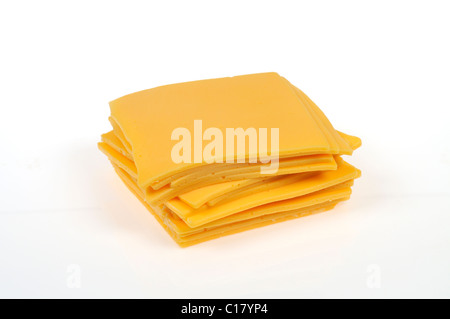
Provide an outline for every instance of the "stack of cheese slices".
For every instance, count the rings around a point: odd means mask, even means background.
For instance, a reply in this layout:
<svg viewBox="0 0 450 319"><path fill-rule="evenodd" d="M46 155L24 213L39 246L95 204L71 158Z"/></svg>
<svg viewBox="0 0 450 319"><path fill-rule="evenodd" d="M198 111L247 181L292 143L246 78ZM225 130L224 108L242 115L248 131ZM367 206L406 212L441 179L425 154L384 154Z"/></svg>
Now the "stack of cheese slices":
<svg viewBox="0 0 450 319"><path fill-rule="evenodd" d="M360 139L335 130L321 110L301 91L276 73L261 73L234 77L197 81L163 86L127 95L110 103L112 130L103 135L98 147L109 159L120 178L180 246L185 247L212 239L279 222L329 210L342 201L349 199L354 179L360 177L360 171L342 159L340 155L349 155L362 144ZM238 136L227 135L227 129L240 129L267 133L267 145L261 142L261 135L256 148L250 144L255 140L246 135L244 148L237 140ZM277 169L263 171L278 159ZM274 127L278 133L278 140L274 139L275 134Z"/></svg>

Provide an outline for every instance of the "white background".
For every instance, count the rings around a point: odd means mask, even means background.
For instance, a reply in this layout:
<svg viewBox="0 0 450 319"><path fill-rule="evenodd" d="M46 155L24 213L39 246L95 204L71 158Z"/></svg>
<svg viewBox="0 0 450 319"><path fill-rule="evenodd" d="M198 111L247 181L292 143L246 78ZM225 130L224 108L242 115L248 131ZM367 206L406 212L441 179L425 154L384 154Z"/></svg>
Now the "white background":
<svg viewBox="0 0 450 319"><path fill-rule="evenodd" d="M155 3L148 1L1 1L0 9L0 297L150 297L157 298L236 297L354 297L358 298L405 297L450 297L450 18L449 1L260 1L162 1ZM100 135L108 130L109 101L128 93L170 83L268 71L276 71L307 93L327 115L337 129L362 137L363 145L348 161L363 170L363 177L356 181L352 199L327 213L246 232L181 250L121 183L103 154L96 150Z"/></svg>

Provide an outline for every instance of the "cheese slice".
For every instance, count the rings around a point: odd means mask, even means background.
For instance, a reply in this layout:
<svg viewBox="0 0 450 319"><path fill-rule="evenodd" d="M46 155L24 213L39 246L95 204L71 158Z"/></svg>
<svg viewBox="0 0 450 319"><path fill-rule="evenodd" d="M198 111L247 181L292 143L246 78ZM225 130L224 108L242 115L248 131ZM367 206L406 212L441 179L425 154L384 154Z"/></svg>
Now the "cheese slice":
<svg viewBox="0 0 450 319"><path fill-rule="evenodd" d="M125 184L146 207L168 233L181 247L185 247L189 246L213 239L276 223L291 219L302 217L321 212L331 209L340 201L346 200L350 197L345 195L337 199L331 200L305 207L297 209L259 216L254 218L241 219L237 218L235 222L232 222L225 225L210 225L211 228L203 228L191 231L185 231L190 228L181 220L172 214L166 212L160 207L152 207L145 202L143 198L143 194L140 188L130 179L128 174L123 170L115 166L116 171Z"/></svg>
<svg viewBox="0 0 450 319"><path fill-rule="evenodd" d="M110 103L112 123L116 123L114 130L120 130L125 142L129 146L139 172L138 183L141 187L155 186L160 180L184 170L206 164L185 163L175 164L171 158L171 149L174 143L170 139L173 130L179 127L193 129L194 120L202 119L204 127L215 127L225 132L225 128L280 128L279 157L287 157L317 154L351 154L351 148L340 149L330 142L312 114L307 103L303 102L289 84L276 73L257 74L168 85L127 95ZM231 155L224 152L222 161ZM246 153L247 157L259 155ZM183 114L183 116L172 116L175 114Z"/></svg>
<svg viewBox="0 0 450 319"><path fill-rule="evenodd" d="M181 187L185 187L196 184L202 180L210 180L209 184L214 183L216 184L224 180L238 180L239 182L244 178L257 178L266 176L258 173L258 168L254 168L253 172L249 172L248 164L217 164L211 165L204 168L200 167L193 171L178 174L178 176L171 176L170 179L164 182L166 184L170 182L170 187L174 188ZM313 171L335 169L336 165L333 159L330 155L316 155L297 158L293 158L281 159L280 163L281 169L276 175L295 173L306 171ZM102 141L129 159L133 161L132 155L128 153L118 137L112 131L102 135ZM351 147L353 151L362 144L359 138L339 132L339 134ZM201 198L190 201L195 207L195 201L202 202ZM203 192L200 190L195 190L195 195L199 195ZM309 163L315 165L307 167L304 166ZM261 164L253 165L259 167ZM212 176L216 180L211 180ZM237 185L235 183L227 185ZM152 193L151 188L148 193ZM213 200L209 198L205 201ZM303 168L299 167L303 164ZM189 201L186 197L187 203Z"/></svg>
<svg viewBox="0 0 450 319"><path fill-rule="evenodd" d="M178 198L193 208L199 208L208 202L229 194L241 191L244 189L258 185L264 183L268 180L274 179L274 177L268 178L264 178L246 179L214 184L207 186L195 189L189 192L179 195Z"/></svg>
<svg viewBox="0 0 450 319"><path fill-rule="evenodd" d="M295 176L291 178L292 183L269 189L251 195L238 198L228 202L210 207L202 207L199 209L194 209L177 199L170 200L165 205L183 219L191 227L195 227L230 215L248 209L272 202L300 196L344 182L354 179L360 176L360 171L338 157L338 169L333 171L328 171L320 172L310 177L302 178L299 175L297 180Z"/></svg>
<svg viewBox="0 0 450 319"><path fill-rule="evenodd" d="M267 175L260 174L260 167L265 164L258 163L252 164L248 163L232 164L221 163L219 164L211 164L204 167L199 167L195 170L184 172L170 178L166 183L170 183L171 189L184 188L203 181L210 180L212 184L225 180L240 180L246 178L252 178L267 177ZM279 163L279 171L270 176L289 174L310 171L336 169L337 166L332 156L327 154L321 154L319 155L314 155L299 157L281 159ZM116 156L117 160L121 162L122 158L117 152L132 160L134 166L133 170L138 171L131 156L126 150L118 138L113 138L114 132L109 132L102 135L102 142L111 147L105 148L103 143L98 146L102 151L107 152L112 147L116 152L110 152L109 157ZM126 165L132 165L128 161ZM152 194L152 188L148 191Z"/></svg>
<svg viewBox="0 0 450 319"><path fill-rule="evenodd" d="M254 187L247 187L236 191L230 192L227 193L212 200L205 203L209 206L213 206L218 204L222 204L233 200L241 197L251 195L255 193L269 189L270 189L270 186L266 186L264 182L260 183ZM312 176L310 175L305 175L305 178L309 176Z"/></svg>
<svg viewBox="0 0 450 319"><path fill-rule="evenodd" d="M296 211L300 209L320 204L327 203L337 200L349 199L351 192L351 187L352 182L350 181L326 189L302 196L282 201L266 204L231 215L200 226L192 228L188 225L180 218L169 210L171 218L166 221L177 234L192 234L222 226L233 224L233 223L256 218L267 215L267 218L272 218L274 214L285 212Z"/></svg>
<svg viewBox="0 0 450 319"><path fill-rule="evenodd" d="M128 154L132 154L132 148L130 143L123 133L123 132L118 123L111 117L109 117L110 124L112 125L114 134L115 134L117 138L121 143L126 150L126 151Z"/></svg>
<svg viewBox="0 0 450 319"><path fill-rule="evenodd" d="M109 160L117 166L126 171L130 176L136 180L138 179L137 169L133 161L132 161L121 153L107 144L108 143L100 142L102 143L98 143L98 148L107 156Z"/></svg>
<svg viewBox="0 0 450 319"><path fill-rule="evenodd" d="M306 107L322 131L327 140L330 144L332 154L340 153L345 154L351 153L354 149L350 143L340 134L334 128L328 119L324 114L310 98L303 92L294 86L285 79L283 79L293 90L299 99Z"/></svg>
<svg viewBox="0 0 450 319"><path fill-rule="evenodd" d="M114 132L115 131L110 131L106 133L101 135L101 141L105 143L110 147L124 156L133 163L133 166L135 170L134 160L131 154L127 151L125 147L121 141Z"/></svg>
<svg viewBox="0 0 450 319"><path fill-rule="evenodd" d="M207 230L215 229L219 226L228 225L235 222L270 214L298 209L314 205L341 199L350 196L351 192L350 188L353 184L353 179L319 191L295 198L264 205L235 214L198 227L193 228L187 225L184 221L165 206L151 206L153 210L157 211L167 225L172 225L171 229L175 231L178 235L183 236ZM129 176L126 172L113 164L118 174L125 178L130 186L134 188L141 198L144 198L144 194L141 189L137 186L136 181Z"/></svg>
<svg viewBox="0 0 450 319"><path fill-rule="evenodd" d="M102 142L104 142L126 157L132 161L134 160L132 155L123 144L120 138L119 139L114 130L101 135ZM361 141L358 137L349 135L339 131L336 131L345 141L350 146L353 151L361 146ZM168 182L164 183L166 184L169 183L175 179L171 176ZM227 165L227 167L233 166L225 163L221 165ZM122 138L123 140L123 135ZM183 176L185 175L180 175Z"/></svg>
<svg viewBox="0 0 450 319"><path fill-rule="evenodd" d="M158 205L177 196L193 190L220 182L257 178L261 177L259 169L252 169L248 165L240 169L230 170L225 170L217 172L212 172L200 178L191 177L195 182L189 183L185 183L177 187L166 186L158 190L154 190L151 188L146 188L146 201L152 204ZM282 175L295 174L316 171L336 169L337 165L332 156L324 155L313 158L309 156L301 157L295 159L295 165L291 163L294 159L287 159L284 161L280 161L280 167L276 175ZM138 179L137 169L133 162L123 155L108 145L107 143L102 142L98 144L99 149L114 163L129 173L133 178Z"/></svg>
<svg viewBox="0 0 450 319"><path fill-rule="evenodd" d="M251 179L262 178L258 170L250 172L238 174L238 170L226 169L218 172L211 170L209 174L206 174L200 178L201 174L199 172L180 177L180 180L192 180L191 184L179 182L175 184L181 189L176 189L171 186L153 192L151 188L147 190L147 199L150 203L159 204L176 196L185 194L182 200L197 209L207 201L209 205L213 205L227 197L227 193L216 199L211 197L214 192L211 193L211 189L218 189L225 193L239 185L238 189L245 186L248 182L243 182L243 179ZM333 158L329 155L317 155L297 158L289 158L280 160L280 168L277 175L286 174L291 174L301 172L316 171L334 169L337 167ZM133 162L130 160L130 156L121 144L119 139L115 137L113 132L108 132L102 136L103 143L99 143L99 148L117 165L127 171L133 178L137 179L137 169ZM340 132L355 150L360 144L360 139ZM238 181L234 183L223 183L226 185L218 185L224 181ZM211 188L203 189L203 186L211 186ZM186 194L192 191L192 194ZM219 165L227 165L225 164L216 164Z"/></svg>

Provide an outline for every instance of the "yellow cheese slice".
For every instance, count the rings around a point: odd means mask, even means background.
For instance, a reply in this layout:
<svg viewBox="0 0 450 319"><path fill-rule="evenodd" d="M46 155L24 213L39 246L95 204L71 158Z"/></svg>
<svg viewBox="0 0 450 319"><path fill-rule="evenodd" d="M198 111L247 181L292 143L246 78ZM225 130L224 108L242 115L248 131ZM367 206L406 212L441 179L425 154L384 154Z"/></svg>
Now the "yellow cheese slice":
<svg viewBox="0 0 450 319"><path fill-rule="evenodd" d="M201 176L203 180L209 179L214 175L216 184L220 181L219 178L230 180L236 180L240 183L245 176L239 175L237 170L229 170L233 167L244 167L249 164L216 164L216 167L208 166L202 169L201 167L190 173L187 171L185 175L179 174L178 179L174 175L164 183L171 182L171 187L180 187L187 186L191 183L198 183ZM309 168L299 168L300 163L298 158L293 158L281 159L280 165L283 169L276 174L277 175L300 172L303 171L335 169L336 165L333 159L328 155L315 155L301 158L301 162L305 164L315 162L317 165L310 166ZM133 161L131 154L130 155L117 137L112 131L102 135L102 141L129 159ZM340 135L351 145L353 150L360 146L361 142L359 138L339 132ZM192 203L193 207L198 207L198 203L213 200L210 198L199 198L195 199L186 199L186 202ZM193 190L197 196L210 193L211 189L206 192L200 190ZM253 177L258 178L267 175L261 175L257 173L253 172ZM229 186L237 184L228 183ZM289 166L291 169L283 168ZM250 178L251 176L246 175Z"/></svg>
<svg viewBox="0 0 450 319"><path fill-rule="evenodd" d="M260 172L260 164L243 164L244 166L240 167L234 166L224 169L218 169L209 173L203 172L198 172L194 174L185 175L170 183L170 188L181 188L186 187L195 183L206 180L235 179L267 177L268 175L262 175ZM338 168L332 155L324 154L320 155L313 155L281 159L279 163L279 167L277 172L270 175L269 176L275 176L298 173L305 172L325 170L332 170Z"/></svg>
<svg viewBox="0 0 450 319"><path fill-rule="evenodd" d="M326 204L332 201L347 199L351 196L351 182L339 184L339 187L331 187L326 189L302 196L282 201L270 203L237 213L217 220L198 227L190 228L184 221L174 214L170 214L170 218L167 219L167 223L178 235L187 235L213 229L245 220L256 218L266 215L270 218L275 214L283 212L296 211L303 208L325 203ZM170 209L167 213L171 213Z"/></svg>
<svg viewBox="0 0 450 319"><path fill-rule="evenodd" d="M107 156L109 160L117 166L124 170L131 176L136 180L137 180L138 176L136 166L135 166L133 161L130 160L108 144L103 142L99 142L101 143L98 143L98 148Z"/></svg>
<svg viewBox="0 0 450 319"><path fill-rule="evenodd" d="M208 181L205 185L226 181L265 177L268 176L260 174L260 168L263 164L259 163L253 164L246 163L238 164L230 164L222 163L220 164L212 164L201 167L174 175L163 181L159 182L157 190L161 189L160 185L170 183L170 188L183 188ZM327 154L322 154L318 155L314 155L290 158L280 159L278 172L270 176L272 176L312 171L336 169L336 164L333 157ZM110 132L103 135L102 141L129 159L132 157L126 150L118 138L108 138L111 134ZM158 195L149 189L149 200ZM98 146L105 152L103 145ZM117 156L117 160L121 160L121 156ZM113 156L117 153L109 154ZM133 168L137 171L137 167Z"/></svg>
<svg viewBox="0 0 450 319"><path fill-rule="evenodd" d="M116 151L120 153L128 159L133 162L134 167L135 167L134 162L134 160L132 156L126 149L123 144L114 132L115 131L111 131L101 135L101 140Z"/></svg>
<svg viewBox="0 0 450 319"><path fill-rule="evenodd" d="M311 206L291 211L282 212L244 220L223 226L205 230L205 231L195 233L181 236L174 232L171 233L180 241L189 241L201 239L213 239L210 237L231 233L231 234L254 228L272 224L278 221L282 221L298 217L302 217L302 213L307 213L317 209L331 206L334 207L334 205L341 201L348 200L350 197L344 197L336 201L326 202Z"/></svg>
<svg viewBox="0 0 450 319"><path fill-rule="evenodd" d="M198 208L202 205L207 201L210 206L214 205L219 202L233 195L234 194L229 192L234 184L228 183L221 183L227 185L214 184L211 186L221 188L225 194L213 199L208 198L210 189L201 187L198 188L199 184L193 185L196 188L192 191L196 197L194 200L197 204L193 203L192 207ZM114 145L114 150L105 146L104 144L100 144L99 147L108 157L120 167L125 169L133 178L137 178L136 169L133 163L123 156L121 155L125 152L122 148L120 154L115 150L121 146L119 145ZM173 190L172 188L167 187L157 191L152 191L151 188L148 192L149 203L160 204L164 201L174 197L180 193ZM294 168L293 172L301 171L331 169L335 168L335 164L325 165L321 166L324 163L320 163L317 166L307 167L303 169L299 168ZM186 192L186 188L181 192L181 196ZM216 174L216 178L220 178L221 174ZM210 183L208 180L203 185ZM283 169L281 169L279 173L283 173ZM104 135L109 135L112 133L110 132ZM190 204L189 200L184 201ZM253 177L261 176L257 174ZM245 182L241 185L245 187ZM347 135L348 139L352 136ZM286 161L293 160L288 158ZM240 179L238 183L243 182ZM239 191L239 186L236 191ZM226 177L227 180L230 177Z"/></svg>
<svg viewBox="0 0 450 319"><path fill-rule="evenodd" d="M194 208L198 208L210 201L222 196L225 194L229 194L257 184L263 183L267 180L275 177L269 178L246 179L214 184L207 186L195 189L192 191L182 194L178 196L181 200L190 206Z"/></svg>
<svg viewBox="0 0 450 319"><path fill-rule="evenodd" d="M325 115L309 97L300 90L284 79L288 84L294 91L298 97L307 108L319 127L320 127L323 133L332 147L332 149L339 153L346 154L351 154L354 149L343 136L338 133L334 128L328 119Z"/></svg>
<svg viewBox="0 0 450 319"><path fill-rule="evenodd" d="M261 177L260 170L252 171L241 170L241 174L237 173L238 169L234 170L225 170L221 172L207 174L208 178L204 177L197 179L196 183L192 183L186 186L186 184L177 188L166 186L156 191L151 188L146 188L146 201L152 204L157 205L175 197L198 188L214 184L215 183L233 180L251 179ZM337 165L335 161L332 157L325 155L318 155L319 157L312 160L310 156L300 157L295 160L297 165L293 165L289 162L294 159L286 159L286 161L280 161L280 167L276 175L290 174L331 169L335 169ZM133 162L123 155L102 141L98 146L101 151L106 154L111 161L126 171L134 178L138 179L137 169ZM232 174L236 175L227 175L227 173Z"/></svg>
<svg viewBox="0 0 450 319"><path fill-rule="evenodd" d="M180 200L176 198L167 202L165 205L184 220L191 227L196 227L207 223L236 213L241 211L269 203L304 195L322 189L347 181L354 179L360 176L360 171L338 157L338 169L333 171L328 171L320 172L310 177L298 180L292 179L293 182L279 187L269 189L247 196L241 197L225 203L216 205L211 207L207 206L199 209L194 209Z"/></svg>
<svg viewBox="0 0 450 319"><path fill-rule="evenodd" d="M110 123L113 128L114 133L121 143L125 148L127 152L127 153L132 154L132 148L129 141L128 141L118 123L111 117L109 117L109 119Z"/></svg>
<svg viewBox="0 0 450 319"><path fill-rule="evenodd" d="M309 173L293 174L275 177L271 178L272 179L266 181L262 181L256 184L249 187L241 188L235 191L228 192L207 202L208 206L213 206L218 204L222 204L230 201L256 193L271 189L292 183L309 177L318 172L311 172ZM168 201L169 204L171 201ZM206 208L206 206L202 207Z"/></svg>
<svg viewBox="0 0 450 319"><path fill-rule="evenodd" d="M297 212L293 213L280 213L281 216L275 217L277 218L263 220L258 222L254 221L244 221L240 222L239 221L240 225L236 225L232 228L214 234L196 234L183 238L173 237L180 247L186 247L190 246L214 239L250 230L257 228L266 226L281 222L311 215L327 211L333 208L339 201L337 201L327 204L329 205L322 205L320 204L315 207L301 209Z"/></svg>
<svg viewBox="0 0 450 319"><path fill-rule="evenodd" d="M331 145L320 126L312 115L308 105L303 102L288 83L276 73L251 74L250 75L183 83L164 86L127 95L110 103L112 123L116 134L123 137L123 142L132 154L139 172L138 183L141 187L155 186L161 180L182 171L206 164L185 163L175 164L171 158L171 149L174 144L169 138L175 128L181 127L193 130L194 120L201 119L205 128L210 127L220 128L224 133L226 128L280 128L280 157L287 157L317 154L352 154L350 149L337 150L336 145ZM245 153L246 157L258 155ZM174 118L173 114L184 114ZM223 160L229 155L224 152Z"/></svg>
<svg viewBox="0 0 450 319"><path fill-rule="evenodd" d="M340 199L333 200L310 206L290 211L266 215L250 219L245 219L223 226L215 227L211 229L207 229L187 235L178 233L172 227L168 226L167 221L170 220L169 224L173 224L178 222L178 229L180 226L180 219L176 220L172 214L166 215L161 208L152 207L143 200L143 194L140 188L131 180L126 172L113 164L118 174L125 184L146 207L168 233L181 247L185 247L189 246L213 239L272 224L295 218L302 217L321 212L331 209L340 201L350 198L346 195Z"/></svg>
<svg viewBox="0 0 450 319"><path fill-rule="evenodd" d="M101 140L120 153L125 156L132 161L134 161L132 154L128 152L122 142L117 136L113 130L101 135ZM339 131L335 131L345 140L345 142L349 144L353 151L361 146L361 141L358 137L349 135ZM170 180L166 183L172 182L172 176ZM227 164L222 164L225 165ZM231 166L233 165L228 165Z"/></svg>
<svg viewBox="0 0 450 319"><path fill-rule="evenodd" d="M338 199L350 196L351 192L350 188L353 184L353 179L319 191L302 196L282 201L267 204L232 215L206 224L200 227L190 228L184 221L174 214L169 209L162 207L161 214L168 215L163 218L166 223L172 225L172 229L179 235L196 233L208 229L242 220L282 211L293 210ZM135 180L120 168L113 164L116 170L121 175L126 178L131 185L142 198L144 198L144 193L137 185ZM159 211L160 208L152 206L155 211Z"/></svg>
<svg viewBox="0 0 450 319"><path fill-rule="evenodd" d="M246 196L268 189L270 189L270 186L266 186L264 185L264 181L260 182L262 183L259 183L253 187L248 187L237 190L238 191L229 192L221 196L217 197L212 200L208 201L206 204L209 206L213 206L218 204L222 204L240 197ZM306 178L309 175L305 175Z"/></svg>
<svg viewBox="0 0 450 319"><path fill-rule="evenodd" d="M347 143L351 146L352 149L355 150L361 146L362 144L362 143L361 139L355 136L352 136L339 131L337 131L340 136L344 139L345 139Z"/></svg>

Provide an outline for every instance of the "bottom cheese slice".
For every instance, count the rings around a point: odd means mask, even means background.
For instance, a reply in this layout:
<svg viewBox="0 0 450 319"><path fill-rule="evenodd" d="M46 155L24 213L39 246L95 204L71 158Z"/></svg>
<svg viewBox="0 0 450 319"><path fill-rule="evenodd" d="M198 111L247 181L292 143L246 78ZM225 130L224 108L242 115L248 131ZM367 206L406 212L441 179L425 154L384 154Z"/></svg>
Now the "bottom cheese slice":
<svg viewBox="0 0 450 319"><path fill-rule="evenodd" d="M268 225L325 211L331 209L340 201L347 200L351 195L347 192L343 192L341 197L329 197L326 201L298 209L291 210L269 214L242 220L242 219L225 225L207 228L199 228L192 233L180 232L180 228L189 228L183 221L163 208L164 207L152 207L145 202L143 198L143 192L130 177L126 172L113 164L115 169L119 176L130 190L145 206L169 234L181 247L185 247L200 243L205 241L240 232L251 229ZM346 189L345 184L340 189Z"/></svg>
<svg viewBox="0 0 450 319"><path fill-rule="evenodd" d="M235 222L259 217L270 214L294 210L322 203L340 199L351 195L351 187L353 184L353 179L318 191L301 196L281 201L273 202L240 212L214 221L198 227L191 227L186 224L185 221L165 206L158 206L150 205L152 209L160 213L161 216L166 216L164 220L175 232L181 236L187 235L208 230L222 226L227 226ZM137 186L136 181L131 178L126 172L115 166L116 171L127 180L128 184L135 189L135 192L144 199L144 192Z"/></svg>

